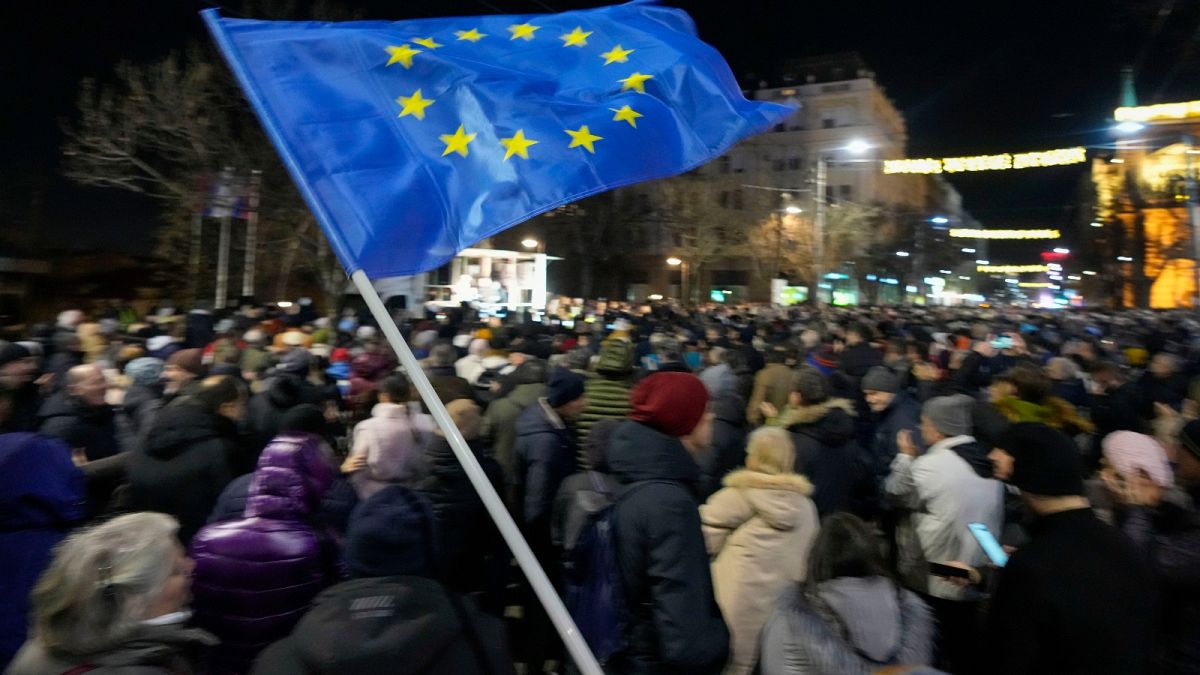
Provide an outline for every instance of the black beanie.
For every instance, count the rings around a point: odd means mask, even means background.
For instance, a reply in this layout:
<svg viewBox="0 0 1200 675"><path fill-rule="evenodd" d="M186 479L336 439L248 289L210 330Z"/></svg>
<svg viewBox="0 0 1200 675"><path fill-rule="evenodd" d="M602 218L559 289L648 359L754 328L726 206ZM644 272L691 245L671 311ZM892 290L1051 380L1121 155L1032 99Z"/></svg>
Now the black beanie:
<svg viewBox="0 0 1200 675"><path fill-rule="evenodd" d="M350 517L344 554L347 566L352 576L359 578L407 575L433 577L436 563L432 507L426 498L404 486L394 485L383 489L355 508Z"/></svg>
<svg viewBox="0 0 1200 675"><path fill-rule="evenodd" d="M1063 433L1046 425L1037 423L1019 423L1013 425L1001 435L998 445L1015 459L1012 474L1007 482L1029 494L1044 496L1080 496L1085 493L1078 451L1073 441Z"/></svg>
<svg viewBox="0 0 1200 675"><path fill-rule="evenodd" d="M323 410L314 404L299 404L288 410L281 416L278 429L280 433L291 432L301 432L321 435L325 433L326 422Z"/></svg>
<svg viewBox="0 0 1200 675"><path fill-rule="evenodd" d="M563 368L556 368L551 373L547 383L547 403L552 407L558 407L579 399L585 394L585 388L584 379L579 375Z"/></svg>
<svg viewBox="0 0 1200 675"><path fill-rule="evenodd" d="M31 353L23 346L16 343L6 343L0 342L0 366L4 366L11 362L30 357Z"/></svg>

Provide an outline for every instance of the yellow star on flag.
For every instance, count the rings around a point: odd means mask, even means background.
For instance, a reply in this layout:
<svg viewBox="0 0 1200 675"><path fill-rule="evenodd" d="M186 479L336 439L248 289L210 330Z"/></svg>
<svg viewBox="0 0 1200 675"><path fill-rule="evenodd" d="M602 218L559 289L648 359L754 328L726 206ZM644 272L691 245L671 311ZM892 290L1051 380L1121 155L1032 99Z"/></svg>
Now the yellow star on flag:
<svg viewBox="0 0 1200 675"><path fill-rule="evenodd" d="M623 84L621 91L632 90L644 94L645 92L644 84L647 80L652 79L652 75L636 72L626 78L617 80Z"/></svg>
<svg viewBox="0 0 1200 675"><path fill-rule="evenodd" d="M405 69L411 68L413 61L413 56L422 52L422 50L414 49L407 45L397 46L389 46L385 48L391 56L386 66L390 66L396 63L400 63Z"/></svg>
<svg viewBox="0 0 1200 675"><path fill-rule="evenodd" d="M507 150L502 160L506 161L515 154L524 159L529 159L528 152L529 147L540 142L538 141L526 138L522 129L518 129L512 137L500 139L500 143Z"/></svg>
<svg viewBox="0 0 1200 675"><path fill-rule="evenodd" d="M522 39L526 41L531 41L534 37L534 32L541 27L527 23L522 24L516 24L508 27L508 30L512 33L511 40Z"/></svg>
<svg viewBox="0 0 1200 675"><path fill-rule="evenodd" d="M591 133L587 125L583 125L577 130L564 129L565 133L571 136L572 140L568 148L583 147L590 153L594 154L594 141L602 140L604 138Z"/></svg>
<svg viewBox="0 0 1200 675"><path fill-rule="evenodd" d="M615 114L612 121L627 121L632 127L636 128L636 118L642 117L643 115L635 111L629 105L625 105L618 109L610 108Z"/></svg>
<svg viewBox="0 0 1200 675"><path fill-rule="evenodd" d="M411 96L402 96L396 99L403 107L398 116L403 117L409 115L415 116L418 120L423 120L425 116L425 109L429 106L433 104L435 100L422 98L422 93L421 89L417 89Z"/></svg>
<svg viewBox="0 0 1200 675"><path fill-rule="evenodd" d="M468 156L468 144L474 140L477 134L473 133L468 134L464 132L464 128L461 124L454 134L443 134L438 137L447 146L442 154L443 157L453 152L455 152L464 157Z"/></svg>
<svg viewBox="0 0 1200 675"><path fill-rule="evenodd" d="M599 55L605 59L604 65L608 65L614 63L624 63L628 61L628 55L634 52L634 49L624 49L618 44L609 51Z"/></svg>
<svg viewBox="0 0 1200 675"><path fill-rule="evenodd" d="M572 32L559 36L564 42L564 47L571 46L577 46L581 47L587 44L586 38L592 34L592 31L583 32L580 26L576 26Z"/></svg>
<svg viewBox="0 0 1200 675"><path fill-rule="evenodd" d="M435 41L431 36L426 38L416 38L411 40L413 43L421 45L431 50L439 48L443 46Z"/></svg>
<svg viewBox="0 0 1200 675"><path fill-rule="evenodd" d="M464 41L477 42L487 35L486 34L481 33L475 28L471 28L470 30L464 31L456 31L454 33L459 41Z"/></svg>

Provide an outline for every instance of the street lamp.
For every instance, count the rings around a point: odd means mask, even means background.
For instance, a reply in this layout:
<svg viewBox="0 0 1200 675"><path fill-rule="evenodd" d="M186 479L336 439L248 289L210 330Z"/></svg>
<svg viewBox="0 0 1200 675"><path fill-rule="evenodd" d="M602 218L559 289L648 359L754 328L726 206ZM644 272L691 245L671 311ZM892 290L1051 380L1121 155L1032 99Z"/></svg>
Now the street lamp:
<svg viewBox="0 0 1200 675"><path fill-rule="evenodd" d="M845 147L846 150L851 153L857 155L861 155L872 147L869 143L862 139L852 139Z"/></svg>
<svg viewBox="0 0 1200 675"><path fill-rule="evenodd" d="M675 257L671 257L666 260L666 264L673 266L680 266L682 263L682 259Z"/></svg>
<svg viewBox="0 0 1200 675"><path fill-rule="evenodd" d="M936 224L945 224L949 223L949 218L942 216L937 216L930 218L930 222Z"/></svg>
<svg viewBox="0 0 1200 675"><path fill-rule="evenodd" d="M685 305L690 301L688 278L688 267L685 261L678 257L673 256L666 259L666 263L670 266L675 267L679 267L681 276L680 283L680 292L681 298Z"/></svg>
<svg viewBox="0 0 1200 675"><path fill-rule="evenodd" d="M532 249L538 247L539 243L536 239L531 238L527 238L522 240L522 244L525 248Z"/></svg>
<svg viewBox="0 0 1200 675"><path fill-rule="evenodd" d="M1125 121L1118 124L1114 127L1115 131L1121 134L1131 134L1139 132L1145 128L1144 124L1134 121Z"/></svg>
<svg viewBox="0 0 1200 675"><path fill-rule="evenodd" d="M787 214L793 215L797 215L802 213L802 209L796 206L792 205L793 206L788 206L784 209Z"/></svg>

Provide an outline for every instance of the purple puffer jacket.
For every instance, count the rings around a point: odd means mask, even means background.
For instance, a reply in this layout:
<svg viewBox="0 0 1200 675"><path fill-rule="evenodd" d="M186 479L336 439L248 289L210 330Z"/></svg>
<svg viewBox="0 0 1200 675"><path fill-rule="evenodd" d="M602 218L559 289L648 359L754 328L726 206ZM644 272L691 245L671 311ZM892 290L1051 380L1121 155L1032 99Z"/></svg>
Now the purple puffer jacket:
<svg viewBox="0 0 1200 675"><path fill-rule="evenodd" d="M243 519L206 526L193 538L191 554L196 563L192 590L196 624L218 636L222 642L213 655L212 671L226 673L246 673L259 652L271 643L287 636L321 590L335 581L333 560L309 521L335 477L334 469L322 450L322 442L318 437L300 433L277 435L262 451L251 485Z"/></svg>

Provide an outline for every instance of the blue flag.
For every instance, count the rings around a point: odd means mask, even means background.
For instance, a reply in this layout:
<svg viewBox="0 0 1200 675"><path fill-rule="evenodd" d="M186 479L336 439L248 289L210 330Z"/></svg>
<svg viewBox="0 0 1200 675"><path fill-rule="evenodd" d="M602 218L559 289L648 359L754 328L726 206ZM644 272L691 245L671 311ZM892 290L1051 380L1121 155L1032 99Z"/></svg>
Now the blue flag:
<svg viewBox="0 0 1200 675"><path fill-rule="evenodd" d="M412 274L436 268L467 246L548 210L615 187L678 174L718 156L734 144L783 120L793 109L781 105L746 101L721 55L698 39L690 18L683 11L637 1L624 5L549 15L467 17L390 22L277 22L227 19L208 9L203 16L272 140L348 273L361 269L371 278Z"/></svg>

